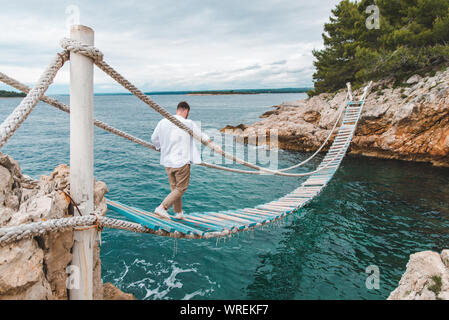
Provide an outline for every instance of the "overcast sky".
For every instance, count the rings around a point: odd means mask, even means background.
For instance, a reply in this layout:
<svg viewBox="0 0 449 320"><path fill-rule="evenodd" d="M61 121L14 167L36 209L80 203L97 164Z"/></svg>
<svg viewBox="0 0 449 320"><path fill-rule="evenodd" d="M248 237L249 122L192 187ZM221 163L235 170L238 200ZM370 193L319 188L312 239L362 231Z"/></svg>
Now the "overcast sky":
<svg viewBox="0 0 449 320"><path fill-rule="evenodd" d="M10 1L0 0L0 71L30 85L37 80L56 52L60 50L59 39L69 35L68 22L76 18L76 8L79 9L79 23L94 28L96 46L104 53L106 61L132 82L145 91L304 87L312 85L313 63L312 50L322 48L323 25L339 0L267 0L247 1L223 0L131 1L127 0L115 1ZM97 68L95 74L95 92L122 92L123 90ZM68 93L69 73L67 63L57 76L48 93ZM0 89L9 88L0 84Z"/></svg>

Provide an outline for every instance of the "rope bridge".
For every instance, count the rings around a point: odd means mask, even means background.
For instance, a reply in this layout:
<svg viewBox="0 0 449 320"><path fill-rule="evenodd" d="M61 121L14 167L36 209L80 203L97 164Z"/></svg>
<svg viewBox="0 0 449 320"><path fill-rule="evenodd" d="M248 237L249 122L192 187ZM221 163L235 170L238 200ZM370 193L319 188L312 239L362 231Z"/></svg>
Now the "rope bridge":
<svg viewBox="0 0 449 320"><path fill-rule="evenodd" d="M360 101L353 101L351 87L348 82L348 93L345 101L340 108L336 121L328 136L318 150L306 160L293 166L278 170L272 170L248 162L224 151L210 140L190 129L123 77L103 60L103 54L96 48L72 39L62 39L61 44L64 51L56 55L35 86L32 89L0 72L0 81L28 94L20 104L0 125L0 148L4 145L25 120L40 100L69 114L70 108L62 102L44 95L59 70L70 57L71 52L81 54L92 59L96 65L139 99L204 145L220 155L254 170L243 170L221 166L204 162L200 164L205 167L238 173L264 175L269 174L290 177L309 177L297 189L281 198L252 208L202 213L190 213L181 220L176 219L166 220L150 212L107 199L107 205L109 209L121 214L134 222L132 222L104 217L95 212L90 215L44 221L17 226L0 228L0 245L49 232L56 232L62 230L93 226L100 228L106 227L179 238L202 239L222 237L231 235L237 232L246 231L278 221L296 212L315 198L327 185L340 165L353 137L371 82L366 86ZM341 122L334 140L327 153L315 171L300 173L286 173L286 172L304 165L313 159L324 147L334 134L340 121ZM94 120L95 126L152 150L156 150L152 144L113 127L99 120Z"/></svg>

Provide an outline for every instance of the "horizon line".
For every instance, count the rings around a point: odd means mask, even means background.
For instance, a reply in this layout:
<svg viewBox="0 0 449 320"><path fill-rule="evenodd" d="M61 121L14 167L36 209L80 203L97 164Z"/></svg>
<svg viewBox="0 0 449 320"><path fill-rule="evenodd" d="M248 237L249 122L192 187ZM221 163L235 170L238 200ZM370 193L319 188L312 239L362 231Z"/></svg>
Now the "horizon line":
<svg viewBox="0 0 449 320"><path fill-rule="evenodd" d="M173 95L196 94L229 93L229 94L236 93L236 94L241 93L279 93L307 93L307 91L315 87L288 87L286 88L270 88L248 89L220 89L196 90L192 90L154 91L148 91L143 94L150 95ZM94 95L133 95L132 93L128 92L94 92ZM55 93L52 95L69 95L69 93Z"/></svg>

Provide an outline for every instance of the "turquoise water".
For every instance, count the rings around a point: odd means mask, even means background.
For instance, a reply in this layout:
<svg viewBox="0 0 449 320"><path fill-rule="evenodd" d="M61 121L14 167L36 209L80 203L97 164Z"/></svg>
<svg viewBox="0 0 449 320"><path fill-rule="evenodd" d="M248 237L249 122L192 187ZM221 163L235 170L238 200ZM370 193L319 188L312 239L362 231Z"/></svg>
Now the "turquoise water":
<svg viewBox="0 0 449 320"><path fill-rule="evenodd" d="M226 240L178 240L107 229L102 234L102 279L141 299L385 299L396 286L404 270L410 254L422 250L440 250L449 246L449 169L422 164L348 156L326 190L296 217L281 225L238 235ZM95 176L108 184L108 197L135 206L151 210L159 204L169 190L164 170L158 165L158 154L95 128ZM184 211L213 211L254 206L277 198L297 187L303 179L266 176L259 177L228 173L194 166L190 186L184 198ZM47 174L60 163L69 163L69 116L44 104L40 104L2 150L18 160L24 173L37 178L42 174ZM227 124L252 123L273 105L302 98L303 94L262 94L257 95L205 96L153 96L157 102L172 111L180 100L186 100L192 105L191 118L202 122L203 129L221 128ZM131 96L95 96L95 117L149 141L152 130L161 117L148 107ZM372 264L380 268L380 288L368 290L365 285L367 275L364 270ZM306 158L308 153L279 151L280 167L294 164ZM0 99L0 122L19 104L20 99ZM321 155L307 169L318 165ZM68 103L68 96L58 96L63 101ZM107 213L112 217L121 217L111 211Z"/></svg>

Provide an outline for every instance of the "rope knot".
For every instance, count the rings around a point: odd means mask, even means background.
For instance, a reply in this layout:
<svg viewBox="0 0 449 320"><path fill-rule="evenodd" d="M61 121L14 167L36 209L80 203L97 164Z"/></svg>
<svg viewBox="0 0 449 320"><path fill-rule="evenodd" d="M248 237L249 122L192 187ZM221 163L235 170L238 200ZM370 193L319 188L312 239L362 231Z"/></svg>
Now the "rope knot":
<svg viewBox="0 0 449 320"><path fill-rule="evenodd" d="M96 219L95 222L95 226L97 230L97 231L101 233L102 232L104 227L101 222L100 220L102 216L101 213L97 212L94 213Z"/></svg>
<svg viewBox="0 0 449 320"><path fill-rule="evenodd" d="M103 54L100 50L93 46L86 45L81 42L80 41L67 38L64 38L60 40L60 44L62 48L68 51L81 54L92 59L96 62L99 62L103 60Z"/></svg>

